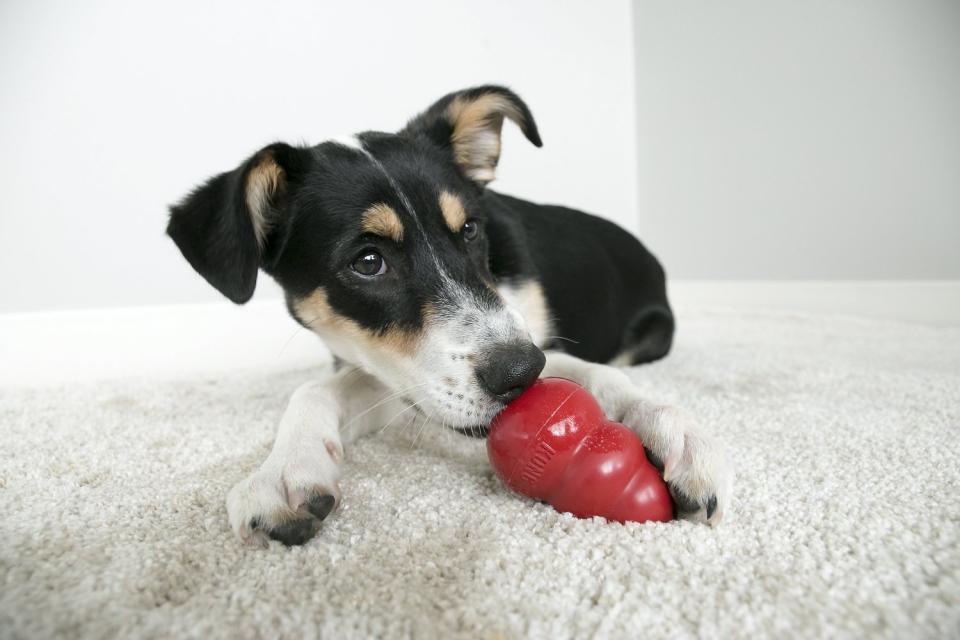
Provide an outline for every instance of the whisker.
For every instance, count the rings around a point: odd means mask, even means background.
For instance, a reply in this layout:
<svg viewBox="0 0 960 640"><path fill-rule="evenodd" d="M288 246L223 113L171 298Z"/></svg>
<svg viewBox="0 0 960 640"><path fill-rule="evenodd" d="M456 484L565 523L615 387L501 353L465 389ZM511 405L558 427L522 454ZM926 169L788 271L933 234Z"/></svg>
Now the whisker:
<svg viewBox="0 0 960 640"><path fill-rule="evenodd" d="M423 423L422 422L418 432L411 443L410 449L412 450L416 444L416 443L420 436L423 432L427 424L433 417L434 413L432 413L428 416L425 416Z"/></svg>
<svg viewBox="0 0 960 640"><path fill-rule="evenodd" d="M311 325L318 320L319 320L324 316L317 316L312 319L308 321L303 321L303 324L310 326Z"/></svg>
<svg viewBox="0 0 960 640"><path fill-rule="evenodd" d="M298 336L300 332L306 330L306 327L299 324L290 336L286 341L278 353L278 357L283 355L283 354L293 340ZM318 316L309 321L304 321L303 324L310 326L322 317Z"/></svg>
<svg viewBox="0 0 960 640"><path fill-rule="evenodd" d="M543 336L544 339L553 339L564 340L570 342L574 344L580 344L579 341L574 340L563 336L555 335L548 336Z"/></svg>
<svg viewBox="0 0 960 640"><path fill-rule="evenodd" d="M285 351L289 346L295 337L297 337L299 333L304 330L304 327L298 326L289 337L285 342L278 353L278 357L282 356Z"/></svg>
<svg viewBox="0 0 960 640"><path fill-rule="evenodd" d="M393 416L377 433L383 433L387 428L395 419L404 413L412 408L415 408L419 403L419 402L407 406Z"/></svg>
<svg viewBox="0 0 960 640"><path fill-rule="evenodd" d="M390 394L382 399L372 406L352 418L340 428L343 430L357 420L382 405L404 395L411 390L431 383L429 381L414 385Z"/></svg>
<svg viewBox="0 0 960 640"><path fill-rule="evenodd" d="M417 403L415 406L416 410L414 414L410 419L404 426L403 431L403 437L407 438L411 427L416 424L416 422L420 415L426 415L422 410L420 406L417 406L421 403Z"/></svg>

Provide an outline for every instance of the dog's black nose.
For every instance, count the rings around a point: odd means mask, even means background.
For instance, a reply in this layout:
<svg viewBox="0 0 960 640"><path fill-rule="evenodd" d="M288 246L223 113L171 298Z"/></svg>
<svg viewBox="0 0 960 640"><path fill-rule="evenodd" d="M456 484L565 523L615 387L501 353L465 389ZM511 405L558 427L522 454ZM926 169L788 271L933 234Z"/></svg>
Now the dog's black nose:
<svg viewBox="0 0 960 640"><path fill-rule="evenodd" d="M510 402L518 396L538 378L545 364L545 355L531 342L514 342L497 345L486 352L476 369L476 375L481 385L492 394L505 402Z"/></svg>

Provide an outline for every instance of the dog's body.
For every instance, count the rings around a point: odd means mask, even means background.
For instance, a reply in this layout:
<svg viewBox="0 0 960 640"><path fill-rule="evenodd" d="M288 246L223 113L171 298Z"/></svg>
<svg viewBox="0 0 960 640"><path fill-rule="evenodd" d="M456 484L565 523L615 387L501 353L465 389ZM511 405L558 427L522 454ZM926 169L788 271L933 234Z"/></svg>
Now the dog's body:
<svg viewBox="0 0 960 640"><path fill-rule="evenodd" d="M563 207L538 205L486 190L478 203L488 214L491 271L498 284L535 283L543 292L554 338L542 344L542 348L561 350L591 362L608 362L616 358L635 364L651 361L667 355L673 335L673 318L666 297L664 273L656 259L632 236L617 226L603 219Z"/></svg>
<svg viewBox="0 0 960 640"><path fill-rule="evenodd" d="M277 144L266 147L234 171L215 177L174 208L167 231L196 270L234 302L243 303L253 294L258 268L268 272L283 287L292 316L324 339L338 358L351 365L324 381L298 388L281 422L274 449L260 469L229 492L228 509L233 529L248 543L273 538L292 545L306 541L340 500L339 476L344 444L412 411L467 435L482 435L492 416L542 374L565 376L589 388L609 416L635 429L663 470L682 516L718 523L728 502L731 475L723 453L679 410L646 403L621 371L598 363L613 361L632 364L663 357L670 347L674 327L660 264L636 239L607 221L562 207L537 205L490 191L500 149L500 129L505 118L516 122L529 140L539 146L539 134L529 109L515 94L501 87L486 86L447 95L397 134L371 133L306 149Z"/></svg>

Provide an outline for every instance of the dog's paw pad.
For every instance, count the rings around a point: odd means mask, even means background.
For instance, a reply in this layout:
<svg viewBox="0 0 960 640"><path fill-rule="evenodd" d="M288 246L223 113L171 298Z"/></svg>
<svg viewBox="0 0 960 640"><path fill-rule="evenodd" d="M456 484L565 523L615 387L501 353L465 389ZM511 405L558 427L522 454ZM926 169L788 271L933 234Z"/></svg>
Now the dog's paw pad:
<svg viewBox="0 0 960 640"><path fill-rule="evenodd" d="M726 449L701 429L692 417L673 407L659 407L651 412L640 405L633 412L627 412L628 423L645 435L647 459L662 473L673 498L677 517L695 522L716 525L722 520L729 504L732 487L733 474Z"/></svg>
<svg viewBox="0 0 960 640"><path fill-rule="evenodd" d="M310 515L293 512L294 513L285 513L269 519L269 522L262 518L253 518L250 523L251 530L261 532L271 539L278 541L287 546L295 546L304 544L313 537L316 532L319 523Z"/></svg>
<svg viewBox="0 0 960 640"><path fill-rule="evenodd" d="M695 499L687 496L673 485L669 485L669 491L674 503L675 510L681 514L690 513L698 511L701 507L700 503Z"/></svg>
<svg viewBox="0 0 960 640"><path fill-rule="evenodd" d="M321 521L325 519L335 508L337 501L334 495L330 494L314 494L304 502L306 509L317 519Z"/></svg>
<svg viewBox="0 0 960 640"><path fill-rule="evenodd" d="M233 529L244 542L252 545L267 546L271 538L289 546L304 544L318 532L322 523L335 510L341 499L341 485L333 478L318 482L289 486L281 474L259 471L235 486L228 494L227 507Z"/></svg>
<svg viewBox="0 0 960 640"><path fill-rule="evenodd" d="M716 495L711 495L708 499L705 505L706 515L709 521L713 516L716 511L717 505L717 499Z"/></svg>
<svg viewBox="0 0 960 640"><path fill-rule="evenodd" d="M669 484L669 489L675 508L678 518L713 524L712 519L717 510L718 502L716 494L711 494L699 499L693 498L688 496L678 489L673 484Z"/></svg>
<svg viewBox="0 0 960 640"><path fill-rule="evenodd" d="M664 465L661 459L649 448L645 446L644 449L647 459L657 470L663 476L664 469Z"/></svg>

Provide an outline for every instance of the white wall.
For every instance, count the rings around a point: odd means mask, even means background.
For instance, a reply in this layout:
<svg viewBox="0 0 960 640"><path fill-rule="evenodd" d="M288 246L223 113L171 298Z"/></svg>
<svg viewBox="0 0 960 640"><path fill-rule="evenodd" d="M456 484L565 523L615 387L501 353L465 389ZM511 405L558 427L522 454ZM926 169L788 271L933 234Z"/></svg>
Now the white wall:
<svg viewBox="0 0 960 640"><path fill-rule="evenodd" d="M960 2L953 0L760 0L728 2L639 0L635 5L640 232L676 278L960 278Z"/></svg>
<svg viewBox="0 0 960 640"><path fill-rule="evenodd" d="M490 81L510 85L528 101L538 121L546 146L535 150L512 128L507 131L497 188L523 197L587 208L635 229L636 203L631 10L628 1L424 2L185 2L132 3L113 0L87 3L41 1L0 3L0 265L0 312L217 300L219 295L192 271L163 233L168 205L210 174L232 168L259 146L277 139L315 143L339 134L369 129L393 130L447 91ZM261 286L258 297L278 295L275 286Z"/></svg>

